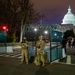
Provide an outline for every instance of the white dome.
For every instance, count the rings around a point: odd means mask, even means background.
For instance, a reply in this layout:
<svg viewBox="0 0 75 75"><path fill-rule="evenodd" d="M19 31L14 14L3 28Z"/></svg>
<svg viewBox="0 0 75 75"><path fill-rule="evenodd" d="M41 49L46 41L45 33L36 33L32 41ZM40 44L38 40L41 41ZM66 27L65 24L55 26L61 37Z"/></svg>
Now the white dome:
<svg viewBox="0 0 75 75"><path fill-rule="evenodd" d="M65 21L66 19L70 19L75 20L75 16L71 13L67 13L64 17Z"/></svg>
<svg viewBox="0 0 75 75"><path fill-rule="evenodd" d="M75 25L75 17L73 13L71 11L70 5L67 13L64 17L62 24L71 24Z"/></svg>

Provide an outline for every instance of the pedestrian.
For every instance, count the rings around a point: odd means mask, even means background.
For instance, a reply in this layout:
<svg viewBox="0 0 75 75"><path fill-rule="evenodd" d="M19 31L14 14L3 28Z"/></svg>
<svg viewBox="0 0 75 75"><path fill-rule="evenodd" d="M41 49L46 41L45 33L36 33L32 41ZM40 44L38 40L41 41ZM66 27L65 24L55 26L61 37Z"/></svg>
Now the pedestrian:
<svg viewBox="0 0 75 75"><path fill-rule="evenodd" d="M20 44L21 48L21 57L22 55L20 64L24 63L25 60L26 64L28 64L28 42L25 37Z"/></svg>
<svg viewBox="0 0 75 75"><path fill-rule="evenodd" d="M69 41L69 48L71 48L71 38Z"/></svg>
<svg viewBox="0 0 75 75"><path fill-rule="evenodd" d="M74 38L72 38L71 43L71 48L74 48Z"/></svg>
<svg viewBox="0 0 75 75"><path fill-rule="evenodd" d="M66 43L66 48L69 48L69 39Z"/></svg>
<svg viewBox="0 0 75 75"><path fill-rule="evenodd" d="M37 54L35 58L34 63L37 65L41 65L41 61L42 62L42 66L45 66L45 60L44 56L45 52L44 51L45 45L45 41L43 40L43 36L39 36L39 39L36 43Z"/></svg>

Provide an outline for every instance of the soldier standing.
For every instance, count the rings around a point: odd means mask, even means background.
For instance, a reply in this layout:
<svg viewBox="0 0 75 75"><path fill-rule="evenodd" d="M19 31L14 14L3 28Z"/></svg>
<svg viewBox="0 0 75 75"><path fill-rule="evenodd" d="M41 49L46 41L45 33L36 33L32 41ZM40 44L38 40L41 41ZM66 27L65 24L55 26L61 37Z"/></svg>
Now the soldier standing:
<svg viewBox="0 0 75 75"><path fill-rule="evenodd" d="M34 62L36 65L40 65L42 61L42 66L46 65L45 64L44 53L44 51L45 43L43 39L43 36L39 36L39 40L36 42L37 54L37 55Z"/></svg>
<svg viewBox="0 0 75 75"><path fill-rule="evenodd" d="M27 65L28 63L28 42L25 37L20 44L21 48L21 55L22 55L20 64L22 64L25 60Z"/></svg>

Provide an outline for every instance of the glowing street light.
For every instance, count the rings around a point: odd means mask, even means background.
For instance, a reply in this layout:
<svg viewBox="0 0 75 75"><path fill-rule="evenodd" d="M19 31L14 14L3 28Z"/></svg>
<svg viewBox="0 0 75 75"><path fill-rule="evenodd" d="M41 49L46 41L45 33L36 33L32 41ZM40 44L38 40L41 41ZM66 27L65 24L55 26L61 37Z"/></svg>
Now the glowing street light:
<svg viewBox="0 0 75 75"><path fill-rule="evenodd" d="M49 34L48 33L47 29L46 31L44 31L45 34Z"/></svg>
<svg viewBox="0 0 75 75"><path fill-rule="evenodd" d="M57 36L56 32L54 35L55 36Z"/></svg>
<svg viewBox="0 0 75 75"><path fill-rule="evenodd" d="M37 29L37 28L35 28L34 30L36 33Z"/></svg>
<svg viewBox="0 0 75 75"><path fill-rule="evenodd" d="M36 36L37 28L34 28L35 34L35 51L36 49L35 56L37 54L36 45Z"/></svg>

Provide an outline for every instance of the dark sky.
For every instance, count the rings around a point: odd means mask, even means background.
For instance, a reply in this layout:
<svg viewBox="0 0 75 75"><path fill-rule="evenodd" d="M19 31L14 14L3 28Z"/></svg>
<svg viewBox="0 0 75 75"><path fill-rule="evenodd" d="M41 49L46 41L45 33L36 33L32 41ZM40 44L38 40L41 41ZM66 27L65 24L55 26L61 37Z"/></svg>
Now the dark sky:
<svg viewBox="0 0 75 75"><path fill-rule="evenodd" d="M60 24L61 23L64 16L67 12L69 10L67 10L70 4L72 11L72 13L75 14L75 0L31 0L34 5L35 10L39 12L40 12L40 13L45 15L45 19L43 19L43 24Z"/></svg>

